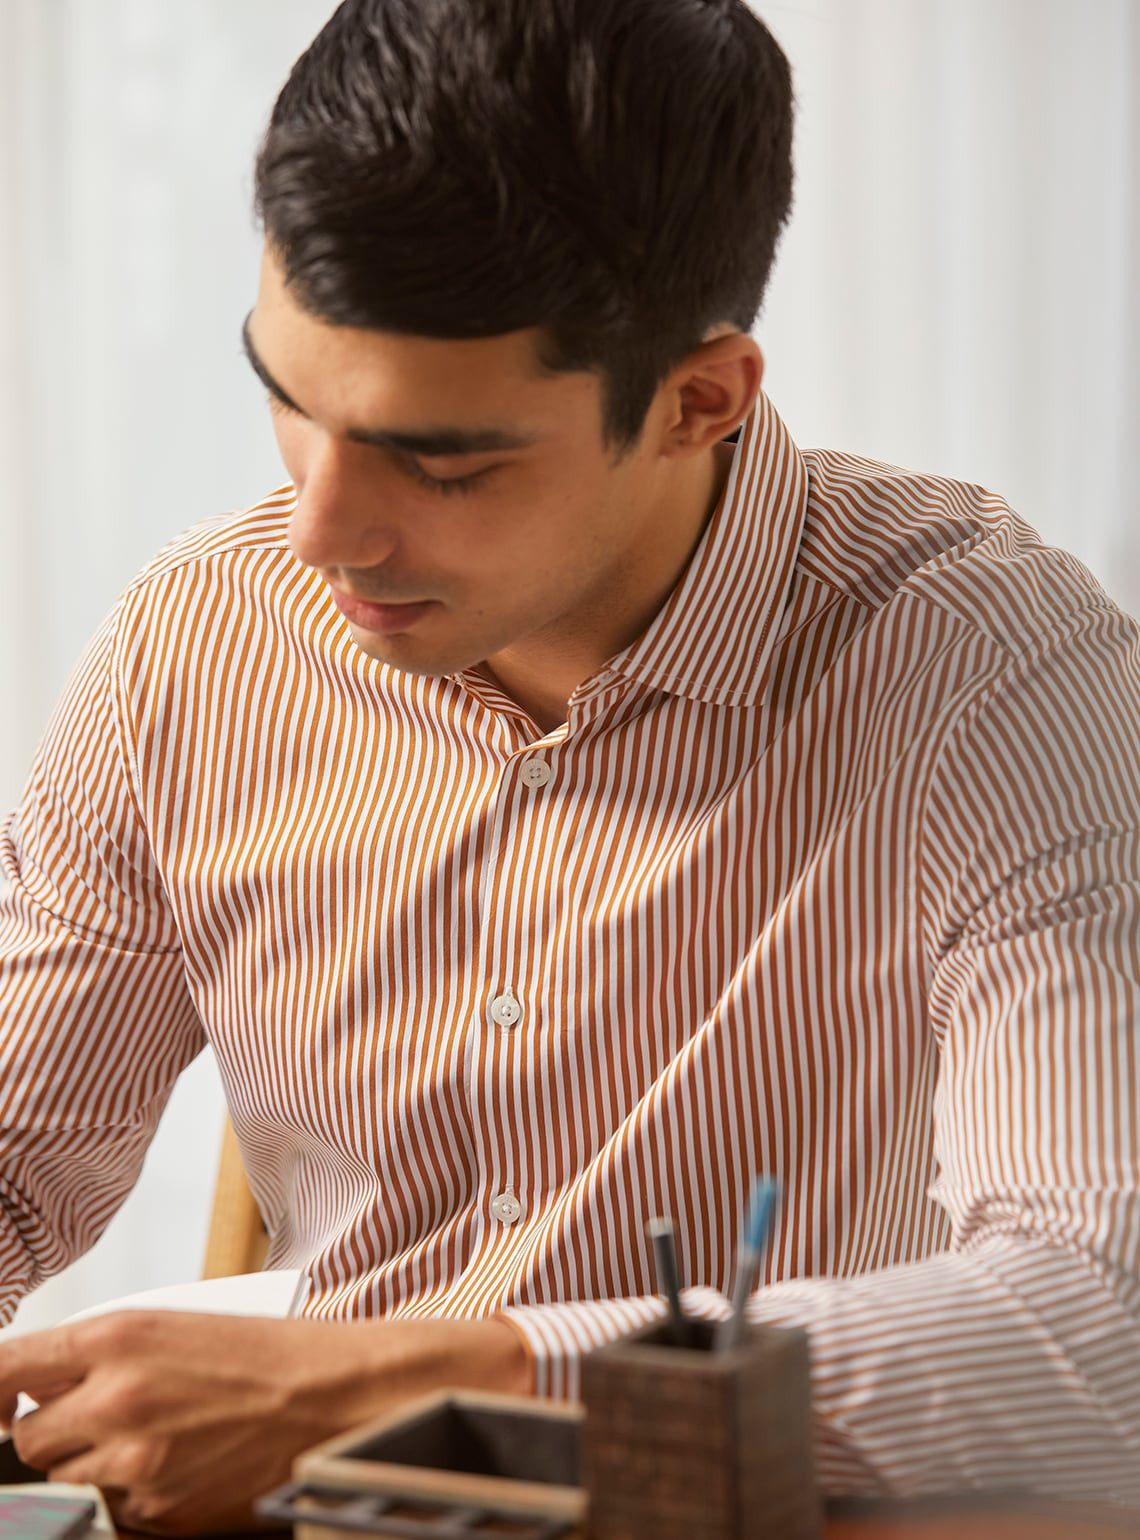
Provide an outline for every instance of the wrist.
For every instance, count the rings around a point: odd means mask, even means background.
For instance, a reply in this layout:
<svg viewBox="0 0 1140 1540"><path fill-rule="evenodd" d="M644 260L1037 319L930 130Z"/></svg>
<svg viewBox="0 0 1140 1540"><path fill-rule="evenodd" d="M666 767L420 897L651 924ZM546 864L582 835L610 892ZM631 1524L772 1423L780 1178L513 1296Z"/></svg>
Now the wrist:
<svg viewBox="0 0 1140 1540"><path fill-rule="evenodd" d="M355 1389L364 1401L387 1405L450 1388L522 1395L534 1393L532 1357L519 1331L503 1318L494 1317L475 1321L435 1318L364 1323L348 1328L360 1343L360 1333L367 1333L370 1340L367 1352L356 1351L352 1374Z"/></svg>
<svg viewBox="0 0 1140 1540"><path fill-rule="evenodd" d="M439 1356L436 1370L438 1387L483 1390L504 1394L527 1395L533 1391L533 1376L531 1356L520 1333L505 1318L494 1317L477 1321L438 1321L431 1324L439 1329L437 1341Z"/></svg>
<svg viewBox="0 0 1140 1540"><path fill-rule="evenodd" d="M533 1355L523 1335L507 1317L493 1317L486 1324L496 1330L500 1356L498 1371L500 1384L496 1387L507 1393L523 1396L533 1395L535 1390L535 1368Z"/></svg>

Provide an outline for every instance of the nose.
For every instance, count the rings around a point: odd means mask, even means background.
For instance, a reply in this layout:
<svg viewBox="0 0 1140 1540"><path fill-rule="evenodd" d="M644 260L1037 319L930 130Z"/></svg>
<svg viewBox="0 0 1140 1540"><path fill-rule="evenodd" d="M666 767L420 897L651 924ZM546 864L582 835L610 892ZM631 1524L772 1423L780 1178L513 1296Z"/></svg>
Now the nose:
<svg viewBox="0 0 1140 1540"><path fill-rule="evenodd" d="M378 494L359 459L359 446L339 444L329 436L307 458L302 475L295 478L297 498L287 534L290 547L302 562L318 570L335 567L370 568L386 562L399 546L398 531L389 510L390 500Z"/></svg>

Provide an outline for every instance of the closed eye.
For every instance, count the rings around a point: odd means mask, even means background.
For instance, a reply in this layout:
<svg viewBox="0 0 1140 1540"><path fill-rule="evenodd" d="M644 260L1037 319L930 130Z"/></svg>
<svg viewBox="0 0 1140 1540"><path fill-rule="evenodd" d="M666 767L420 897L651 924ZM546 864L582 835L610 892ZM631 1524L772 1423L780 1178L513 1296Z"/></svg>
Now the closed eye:
<svg viewBox="0 0 1140 1540"><path fill-rule="evenodd" d="M462 476L444 478L433 476L412 456L401 456L401 463L408 475L419 485L442 495L462 494L471 490L481 481L487 477L496 467L492 465Z"/></svg>
<svg viewBox="0 0 1140 1540"><path fill-rule="evenodd" d="M390 450L380 445L374 445L378 451L393 454L402 469L417 485L444 496L469 492L498 468L497 464L482 467L477 471L454 477L439 477L431 475L414 456L400 451ZM271 413L295 417L305 418L305 414L290 400L273 388L268 388L267 393L268 402Z"/></svg>

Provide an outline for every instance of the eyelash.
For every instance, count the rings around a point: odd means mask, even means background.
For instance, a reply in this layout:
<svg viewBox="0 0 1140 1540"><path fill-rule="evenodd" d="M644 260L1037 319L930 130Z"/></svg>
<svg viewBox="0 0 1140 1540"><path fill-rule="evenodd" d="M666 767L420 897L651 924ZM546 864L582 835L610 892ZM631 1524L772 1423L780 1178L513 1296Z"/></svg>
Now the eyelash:
<svg viewBox="0 0 1140 1540"><path fill-rule="evenodd" d="M430 476L413 458L403 458L401 462L405 470L418 485L444 496L469 493L477 483L487 475L489 468L461 477L442 479Z"/></svg>
<svg viewBox="0 0 1140 1540"><path fill-rule="evenodd" d="M431 476L412 456L398 456L402 468L416 484L443 496L462 495L471 491L495 467L487 467L466 476L442 479ZM267 392L271 412L290 414L295 410L273 392Z"/></svg>

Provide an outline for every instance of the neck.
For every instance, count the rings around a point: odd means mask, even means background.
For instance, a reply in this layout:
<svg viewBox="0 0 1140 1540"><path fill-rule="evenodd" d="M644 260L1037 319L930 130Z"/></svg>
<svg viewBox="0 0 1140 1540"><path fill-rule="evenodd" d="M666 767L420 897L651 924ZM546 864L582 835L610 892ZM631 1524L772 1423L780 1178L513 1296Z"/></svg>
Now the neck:
<svg viewBox="0 0 1140 1540"><path fill-rule="evenodd" d="M706 455L686 466L684 484L678 488L674 515L660 520L658 538L632 584L623 570L624 590L618 598L604 585L575 617L574 629L550 637L536 636L502 651L481 665L481 671L515 701L545 734L566 721L569 700L577 688L599 671L606 661L638 640L659 613L686 569L719 502L733 459L734 445L720 442Z"/></svg>

